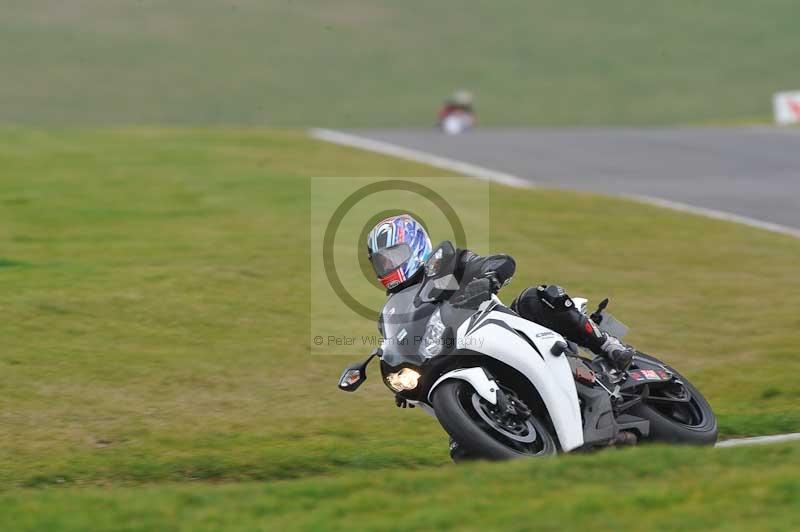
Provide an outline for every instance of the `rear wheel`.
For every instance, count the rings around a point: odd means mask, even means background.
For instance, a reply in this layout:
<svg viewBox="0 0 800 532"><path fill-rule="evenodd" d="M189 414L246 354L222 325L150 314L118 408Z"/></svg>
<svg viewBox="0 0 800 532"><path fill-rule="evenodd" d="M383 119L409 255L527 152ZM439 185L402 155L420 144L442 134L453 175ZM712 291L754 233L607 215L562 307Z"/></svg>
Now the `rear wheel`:
<svg viewBox="0 0 800 532"><path fill-rule="evenodd" d="M685 378L672 368L648 355L637 353L637 357L644 361L662 365L674 374L679 382L672 386L656 390L640 404L630 409L630 413L650 421L650 433L648 440L699 445L713 445L717 440L717 422L710 405L700 392Z"/></svg>
<svg viewBox="0 0 800 532"><path fill-rule="evenodd" d="M528 456L547 456L556 454L555 441L543 422L539 420L511 390L504 390L507 399L517 413L508 414L479 396L467 382L460 380L449 380L441 384L435 391L432 400L436 416L443 427L457 443L463 455L458 458L480 458L494 460L503 460Z"/></svg>

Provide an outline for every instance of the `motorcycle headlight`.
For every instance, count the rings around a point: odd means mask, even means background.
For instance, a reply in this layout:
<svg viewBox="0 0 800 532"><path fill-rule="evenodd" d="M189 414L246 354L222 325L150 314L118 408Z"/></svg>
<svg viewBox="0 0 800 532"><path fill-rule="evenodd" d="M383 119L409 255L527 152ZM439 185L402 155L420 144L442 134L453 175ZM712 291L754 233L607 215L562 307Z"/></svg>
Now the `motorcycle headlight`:
<svg viewBox="0 0 800 532"><path fill-rule="evenodd" d="M388 374L386 377L386 381L392 389L398 392L409 390L416 388L421 374L415 370L410 368L404 368L397 372Z"/></svg>
<svg viewBox="0 0 800 532"><path fill-rule="evenodd" d="M429 358L440 354L443 348L444 340L443 336L446 328L442 321L439 309L437 309L431 316L426 327L425 333L421 341L420 350L423 355Z"/></svg>

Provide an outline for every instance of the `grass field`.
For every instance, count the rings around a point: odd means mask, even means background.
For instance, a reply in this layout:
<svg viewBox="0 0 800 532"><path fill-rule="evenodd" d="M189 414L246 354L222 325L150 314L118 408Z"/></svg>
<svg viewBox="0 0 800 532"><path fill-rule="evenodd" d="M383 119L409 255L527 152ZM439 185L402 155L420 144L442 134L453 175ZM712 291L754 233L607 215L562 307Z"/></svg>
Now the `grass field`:
<svg viewBox="0 0 800 532"><path fill-rule="evenodd" d="M551 0L458 3L454 2L340 0L267 1L241 0L144 0L136 2L97 0L5 0L0 13L0 123L51 124L226 124L364 126L423 125L431 123L440 100L460 86L474 90L483 124L644 124L769 121L771 96L777 90L798 89L796 71L796 24L800 11L795 0L738 0L676 1L657 5L629 0L562 2Z"/></svg>
<svg viewBox="0 0 800 532"><path fill-rule="evenodd" d="M97 488L26 490L0 494L0 528L37 531L83 531L93 529L128 531L171 530L381 530L573 530L754 531L794 531L800 512L800 445L791 445L715 450L652 448L549 460L424 469L345 473L332 477L262 483L207 485L171 484L110 490Z"/></svg>
<svg viewBox="0 0 800 532"><path fill-rule="evenodd" d="M238 129L178 129L56 130L0 129L0 372L0 517L22 529L84 529L88 522L109 528L147 529L181 522L184 529L215 528L346 527L349 513L366 505L373 526L389 528L405 515L397 500L417 502L403 528L424 523L422 508L461 502L483 481L506 503L496 515L485 512L492 500L475 501L455 524L499 523L514 530L522 513L549 506L586 524L612 511L600 507L608 476L619 476L630 508L661 515L654 497L666 496L671 507L704 523L712 512L726 513L732 528L772 517L777 531L798 518L797 446L722 451L654 448L539 463L447 467L446 439L436 422L420 413L396 409L385 388L372 379L354 396L335 391L341 367L354 358L309 356L309 177L330 175L437 176L435 169L311 141L296 132ZM800 373L800 285L796 280L800 240L597 196L541 190L515 190L491 187L491 250L513 253L519 266L515 283L504 291L507 300L529 283L558 282L596 301L609 294L616 314L634 328L630 341L677 366L702 389L718 413L723 437L800 430L800 388L793 376ZM373 324L342 315L342 329L373 333ZM441 508L431 517L434 528L444 528L453 508ZM612 513L624 525L634 525L634 513ZM747 498L753 505L738 505L723 492ZM530 495L543 489L549 494L538 502ZM552 514L541 522L556 528ZM666 520L660 528L683 528ZM269 481L230 485L234 481Z"/></svg>

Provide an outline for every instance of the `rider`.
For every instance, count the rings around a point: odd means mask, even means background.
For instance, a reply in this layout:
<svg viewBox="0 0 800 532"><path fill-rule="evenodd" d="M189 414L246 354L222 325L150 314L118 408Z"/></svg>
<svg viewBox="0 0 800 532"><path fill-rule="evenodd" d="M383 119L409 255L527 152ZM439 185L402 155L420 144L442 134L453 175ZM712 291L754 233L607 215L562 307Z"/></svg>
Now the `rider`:
<svg viewBox="0 0 800 532"><path fill-rule="evenodd" d="M460 90L455 92L452 96L445 100L437 115L440 123L448 116L454 113L464 113L470 115L470 117L474 118L475 112L473 102L473 95L469 92L464 90Z"/></svg>
<svg viewBox="0 0 800 532"><path fill-rule="evenodd" d="M635 352L632 348L623 344L616 338L600 330L592 320L577 309L563 288L557 285L541 285L525 289L512 303L510 308L522 317L546 327L608 359L612 366L621 371L629 366ZM387 288L387 294L393 294L422 281L425 262L432 248L430 240L422 224L406 213L381 220L368 234L367 248L370 260L381 282ZM476 278L485 277L491 279L494 293L510 281L515 271L515 261L511 256L503 254L482 257L467 249L458 249L455 273L458 282L465 284Z"/></svg>

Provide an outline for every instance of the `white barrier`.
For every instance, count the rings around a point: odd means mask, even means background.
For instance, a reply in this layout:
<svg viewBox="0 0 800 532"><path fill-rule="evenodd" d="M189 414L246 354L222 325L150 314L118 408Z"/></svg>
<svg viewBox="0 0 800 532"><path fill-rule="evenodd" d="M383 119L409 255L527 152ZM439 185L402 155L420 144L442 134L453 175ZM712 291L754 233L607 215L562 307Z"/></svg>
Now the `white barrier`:
<svg viewBox="0 0 800 532"><path fill-rule="evenodd" d="M796 124L800 123L800 91L795 91L791 92L781 92L774 94L773 99L774 118L776 123L782 125Z"/></svg>

